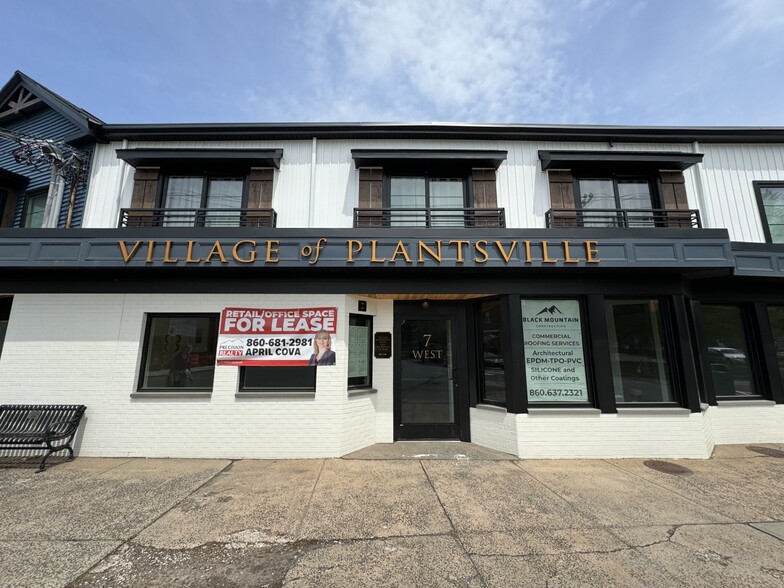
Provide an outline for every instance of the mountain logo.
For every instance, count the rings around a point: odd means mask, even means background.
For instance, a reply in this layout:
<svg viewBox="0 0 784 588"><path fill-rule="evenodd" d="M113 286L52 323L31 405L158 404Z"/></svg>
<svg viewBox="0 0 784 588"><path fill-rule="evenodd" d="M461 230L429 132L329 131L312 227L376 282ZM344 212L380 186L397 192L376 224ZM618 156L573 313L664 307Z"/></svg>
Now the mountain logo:
<svg viewBox="0 0 784 588"><path fill-rule="evenodd" d="M538 316L544 313L549 313L550 315L561 314L563 313L554 305L551 305L553 306L543 308L536 316Z"/></svg>

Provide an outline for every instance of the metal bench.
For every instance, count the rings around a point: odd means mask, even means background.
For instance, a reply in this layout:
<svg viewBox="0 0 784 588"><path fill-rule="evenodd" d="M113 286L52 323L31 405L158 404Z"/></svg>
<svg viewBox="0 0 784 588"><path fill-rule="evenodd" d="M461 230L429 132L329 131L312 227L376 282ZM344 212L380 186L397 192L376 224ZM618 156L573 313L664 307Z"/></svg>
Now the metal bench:
<svg viewBox="0 0 784 588"><path fill-rule="evenodd" d="M37 472L44 471L46 461L53 453L67 449L69 453L69 460L75 457L71 444L86 408L84 405L0 405L0 449L35 449L48 450L41 462Z"/></svg>

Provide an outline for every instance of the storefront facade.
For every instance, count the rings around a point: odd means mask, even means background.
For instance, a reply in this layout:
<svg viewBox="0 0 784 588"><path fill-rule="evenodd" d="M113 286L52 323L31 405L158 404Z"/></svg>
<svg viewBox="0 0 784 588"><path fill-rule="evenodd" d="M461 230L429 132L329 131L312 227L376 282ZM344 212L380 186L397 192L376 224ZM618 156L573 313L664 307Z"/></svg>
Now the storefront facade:
<svg viewBox="0 0 784 588"><path fill-rule="evenodd" d="M414 439L466 440L526 458L709 457L715 444L784 442L784 219L784 131L432 125L100 125L80 228L0 228L1 316L6 331L0 354L0 388L6 403L80 403L89 406L80 444L81 455L173 457L283 458L341 456L371 444Z"/></svg>

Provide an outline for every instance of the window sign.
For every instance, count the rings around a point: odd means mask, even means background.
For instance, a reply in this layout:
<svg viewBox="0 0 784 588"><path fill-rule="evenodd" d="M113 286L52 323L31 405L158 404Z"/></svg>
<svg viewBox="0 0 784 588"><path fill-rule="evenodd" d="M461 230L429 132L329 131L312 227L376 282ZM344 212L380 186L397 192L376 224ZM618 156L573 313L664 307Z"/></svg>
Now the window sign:
<svg viewBox="0 0 784 588"><path fill-rule="evenodd" d="M252 366L256 365L277 366L336 366L335 339L337 316L337 308L325 308L278 308L274 309L224 308L221 314L217 358L218 365Z"/></svg>
<svg viewBox="0 0 784 588"><path fill-rule="evenodd" d="M348 374L349 378L366 376L369 368L369 336L367 326L361 325L349 325L349 351Z"/></svg>
<svg viewBox="0 0 784 588"><path fill-rule="evenodd" d="M371 386L371 379L372 317L352 314L349 318L348 373L348 386L355 387Z"/></svg>
<svg viewBox="0 0 784 588"><path fill-rule="evenodd" d="M554 300L534 299L522 301L523 333L525 356L526 378L529 402L589 402L586 378L580 308L578 300Z"/></svg>

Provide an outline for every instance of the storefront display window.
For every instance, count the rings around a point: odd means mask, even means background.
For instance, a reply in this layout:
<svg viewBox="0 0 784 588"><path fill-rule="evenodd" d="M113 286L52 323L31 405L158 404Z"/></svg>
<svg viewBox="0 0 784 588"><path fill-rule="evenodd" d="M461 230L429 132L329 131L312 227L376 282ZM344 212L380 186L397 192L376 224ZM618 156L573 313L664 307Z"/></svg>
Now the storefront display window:
<svg viewBox="0 0 784 588"><path fill-rule="evenodd" d="M368 316L351 314L349 318L349 330L348 345L349 349L348 366L348 387L353 388L371 387L372 345L372 318Z"/></svg>
<svg viewBox="0 0 784 588"><path fill-rule="evenodd" d="M745 397L758 395L755 385L750 364L742 310L739 306L703 304L703 319L708 359L716 396L720 397Z"/></svg>
<svg viewBox="0 0 784 588"><path fill-rule="evenodd" d="M218 315L172 314L168 315L148 315L144 344L144 349L139 390L177 390L184 389L211 390L213 385L218 325Z"/></svg>
<svg viewBox="0 0 784 588"><path fill-rule="evenodd" d="M632 403L665 403L676 402L672 388L667 349L667 341L662 314L662 304L656 298L645 300L606 300L606 309L615 397L617 404Z"/></svg>
<svg viewBox="0 0 784 588"><path fill-rule="evenodd" d="M771 325L776 352L777 364L782 381L784 384L784 306L768 306L768 314Z"/></svg>
<svg viewBox="0 0 784 588"><path fill-rule="evenodd" d="M551 299L522 300L523 339L525 354L525 371L529 403L589 403L580 304L578 300Z"/></svg>
<svg viewBox="0 0 784 588"><path fill-rule="evenodd" d="M501 342L501 313L499 300L492 300L481 303L479 311L479 326L481 330L481 365L480 370L482 403L505 404L506 400L504 365L504 352Z"/></svg>

